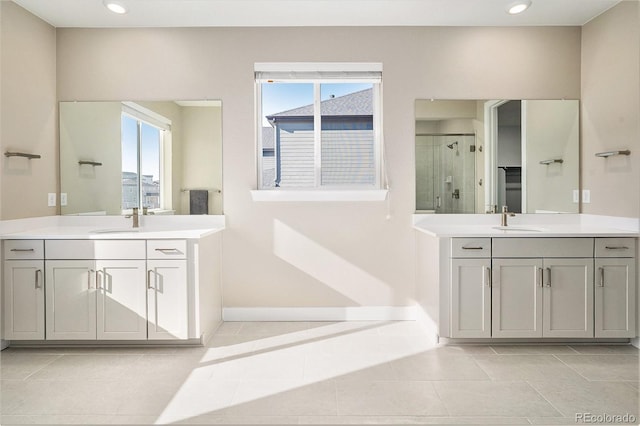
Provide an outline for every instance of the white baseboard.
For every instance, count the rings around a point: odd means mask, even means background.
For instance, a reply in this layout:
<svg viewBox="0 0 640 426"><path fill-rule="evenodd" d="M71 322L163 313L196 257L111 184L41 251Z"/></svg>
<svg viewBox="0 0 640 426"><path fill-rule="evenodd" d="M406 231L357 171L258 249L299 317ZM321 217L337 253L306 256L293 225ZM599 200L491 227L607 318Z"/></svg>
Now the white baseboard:
<svg viewBox="0 0 640 426"><path fill-rule="evenodd" d="M376 321L416 320L416 308L412 306L399 307L391 306L373 306L369 307L287 307L283 308L273 307L245 307L229 307L223 308L223 321L235 321L367 321L371 320Z"/></svg>

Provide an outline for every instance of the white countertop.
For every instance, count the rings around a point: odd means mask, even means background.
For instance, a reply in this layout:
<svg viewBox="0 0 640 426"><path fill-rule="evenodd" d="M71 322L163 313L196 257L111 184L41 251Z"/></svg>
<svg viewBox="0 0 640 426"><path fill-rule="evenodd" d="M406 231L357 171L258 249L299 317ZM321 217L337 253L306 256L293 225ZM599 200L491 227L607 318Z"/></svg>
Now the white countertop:
<svg viewBox="0 0 640 426"><path fill-rule="evenodd" d="M140 228L136 231L132 229L108 228L71 226L69 227L53 227L33 229L26 231L4 234L2 235L2 239L98 239L102 240L107 239L113 240L132 239L198 239L221 231L225 228L182 229L164 229Z"/></svg>
<svg viewBox="0 0 640 426"><path fill-rule="evenodd" d="M101 239L117 240L130 239L199 239L224 230L225 226L224 216L175 216L141 217L141 224L139 228L133 228L130 219L126 221L123 217L113 216L81 217L51 216L53 217L36 218L11 221L3 221L0 235L0 239Z"/></svg>
<svg viewBox="0 0 640 426"><path fill-rule="evenodd" d="M456 237L489 237L493 238L536 237L640 237L637 227L637 219L621 218L613 218L605 216L579 215L520 215L515 218L509 218L509 225L504 229L500 229L500 215L414 215L414 228L419 231L432 236L445 238Z"/></svg>

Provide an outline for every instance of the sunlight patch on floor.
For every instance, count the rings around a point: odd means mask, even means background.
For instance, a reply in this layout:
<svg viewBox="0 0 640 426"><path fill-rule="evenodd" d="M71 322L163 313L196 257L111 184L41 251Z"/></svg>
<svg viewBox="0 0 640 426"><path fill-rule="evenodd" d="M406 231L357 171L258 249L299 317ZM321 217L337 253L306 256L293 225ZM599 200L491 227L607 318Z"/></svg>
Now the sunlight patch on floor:
<svg viewBox="0 0 640 426"><path fill-rule="evenodd" d="M426 351L434 347L420 331L415 322L393 323L377 322L340 322L274 336L253 336L249 339L244 339L240 336L219 336L221 343L205 349L200 361L201 366L193 370L159 417L155 423L161 424L172 423L207 414L223 414L230 408L293 390L371 369L383 368L386 363ZM242 383L251 383L250 387L244 386L238 391ZM229 340L230 344L224 344L225 337ZM402 330L409 330L403 335Z"/></svg>

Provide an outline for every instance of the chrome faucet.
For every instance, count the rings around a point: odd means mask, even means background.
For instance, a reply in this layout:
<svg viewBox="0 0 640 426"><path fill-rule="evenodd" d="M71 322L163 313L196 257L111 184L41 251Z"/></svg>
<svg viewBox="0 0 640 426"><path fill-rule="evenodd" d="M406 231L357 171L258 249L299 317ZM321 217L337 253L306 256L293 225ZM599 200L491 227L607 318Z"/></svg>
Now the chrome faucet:
<svg viewBox="0 0 640 426"><path fill-rule="evenodd" d="M132 214L130 215L126 215L125 218L132 218L133 224L133 228L138 228L139 226L139 209L138 207L134 207L132 210Z"/></svg>
<svg viewBox="0 0 640 426"><path fill-rule="evenodd" d="M514 217L516 213L510 212L508 210L508 206L504 205L506 206L502 206L501 221L501 226L505 227L508 226L508 218L509 216Z"/></svg>

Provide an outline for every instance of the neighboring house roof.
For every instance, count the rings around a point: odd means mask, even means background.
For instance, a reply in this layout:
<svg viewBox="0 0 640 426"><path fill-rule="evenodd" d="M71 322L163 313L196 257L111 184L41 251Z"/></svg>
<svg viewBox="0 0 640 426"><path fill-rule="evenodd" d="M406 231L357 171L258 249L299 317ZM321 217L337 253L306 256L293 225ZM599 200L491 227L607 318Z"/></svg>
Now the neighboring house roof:
<svg viewBox="0 0 640 426"><path fill-rule="evenodd" d="M371 88L349 94L325 100L321 102L322 116L373 116L372 101L373 91ZM292 117L313 117L313 104L273 114L267 116L267 120L271 121L275 118Z"/></svg>
<svg viewBox="0 0 640 426"><path fill-rule="evenodd" d="M276 130L272 127L262 127L262 146L263 150L274 150L275 145L274 130Z"/></svg>

